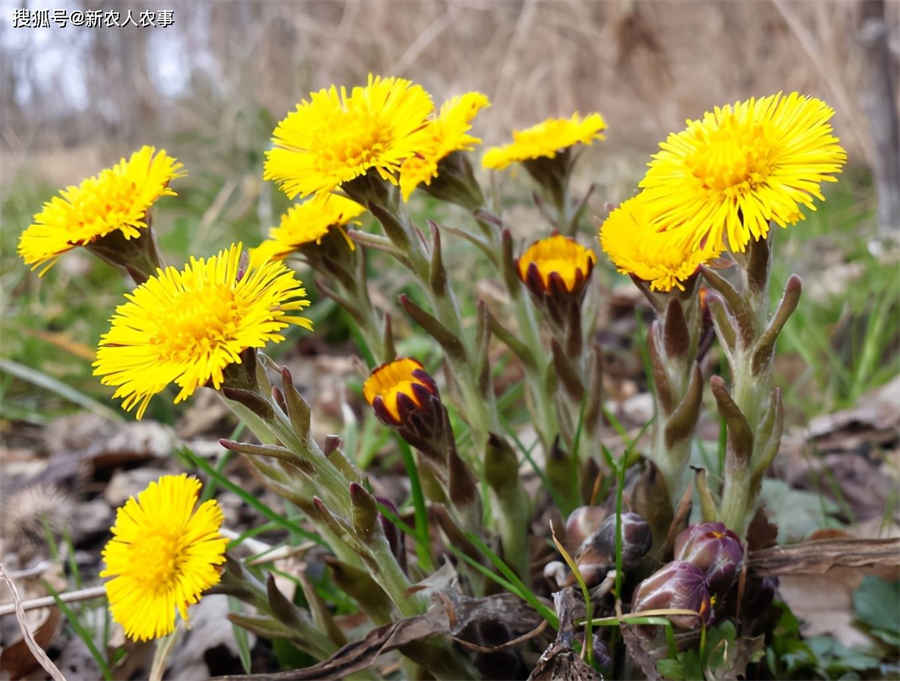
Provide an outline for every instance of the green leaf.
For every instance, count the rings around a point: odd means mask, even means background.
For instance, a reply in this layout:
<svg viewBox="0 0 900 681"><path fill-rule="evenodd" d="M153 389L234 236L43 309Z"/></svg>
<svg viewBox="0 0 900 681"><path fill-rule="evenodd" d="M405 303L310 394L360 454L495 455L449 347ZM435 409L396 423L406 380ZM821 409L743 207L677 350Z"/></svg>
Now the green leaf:
<svg viewBox="0 0 900 681"><path fill-rule="evenodd" d="M889 582L874 576L865 576L860 586L853 594L854 609L859 620L873 628L896 634L900 632L900 585L900 581Z"/></svg>
<svg viewBox="0 0 900 681"><path fill-rule="evenodd" d="M827 525L827 515L837 511L837 506L829 500L816 493L793 489L783 481L767 477L762 483L761 500L770 514L770 518L778 527L778 544L797 542L804 539L813 531Z"/></svg>
<svg viewBox="0 0 900 681"><path fill-rule="evenodd" d="M702 664L697 650L688 650L678 653L675 658L665 658L657 662L657 669L664 678L676 681L686 681L705 678Z"/></svg>
<svg viewBox="0 0 900 681"><path fill-rule="evenodd" d="M829 636L817 636L807 639L807 643L811 651L818 659L817 665L821 668L826 669L831 676L835 676L846 670L853 670L862 671L879 667L880 660L856 648L849 648Z"/></svg>
<svg viewBox="0 0 900 681"><path fill-rule="evenodd" d="M232 630L234 639L242 666L246 674L251 674L251 653L249 643L249 638L247 630L241 627L236 624L232 623ZM242 603L234 597L228 596L229 612L243 613L244 609Z"/></svg>
<svg viewBox="0 0 900 681"><path fill-rule="evenodd" d="M900 635L894 631L889 631L881 629L872 629L868 632L873 636L878 638L889 645L896 648L900 648Z"/></svg>
<svg viewBox="0 0 900 681"><path fill-rule="evenodd" d="M681 662L676 659L667 658L657 661L657 670L664 679L670 679L673 681L684 681L686 678L684 669Z"/></svg>
<svg viewBox="0 0 900 681"><path fill-rule="evenodd" d="M285 639L272 639L272 647L275 654L276 658L283 669L296 669L309 666L318 661L313 657L298 648L292 643Z"/></svg>

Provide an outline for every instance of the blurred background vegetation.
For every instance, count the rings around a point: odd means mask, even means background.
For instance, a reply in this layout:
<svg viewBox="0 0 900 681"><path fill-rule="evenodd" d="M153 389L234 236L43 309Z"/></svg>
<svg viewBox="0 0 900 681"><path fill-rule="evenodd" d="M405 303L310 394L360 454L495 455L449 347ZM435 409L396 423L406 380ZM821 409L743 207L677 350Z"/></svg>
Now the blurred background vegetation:
<svg viewBox="0 0 900 681"><path fill-rule="evenodd" d="M261 180L263 155L276 122L312 90L335 84L362 84L369 72L407 77L422 84L438 101L471 89L487 93L494 105L476 120L475 132L488 144L504 142L512 128L527 126L548 116L599 110L609 123L607 140L589 149L581 165L579 184L597 183L591 205L597 226L612 205L630 196L659 140L715 105L791 89L824 99L835 108L834 128L849 152L849 166L816 213L778 238L780 282L793 270L806 279L804 302L782 338L781 369L793 421L854 403L864 392L900 373L900 281L896 254L878 234L873 173L878 148L866 113L867 58L860 41L860 4L855 2L699 2L444 0L333 0L318 2L196 2L169 0L175 22L167 28L12 28L13 9L44 4L5 2L0 20L0 291L3 370L0 374L0 418L41 423L72 408L71 399L45 387L55 379L86 396L104 400L111 392L90 375L94 346L128 283L117 273L81 253L69 254L41 281L15 255L18 235L59 187L78 182L145 144L160 146L184 162L189 175L174 184L179 196L158 202L153 225L169 263L209 254L238 239L254 246L289 204L275 187ZM518 196L508 215L523 238L536 223L526 209L529 188L523 177L504 178L505 192ZM320 336L346 341L350 332L328 303L315 296ZM900 3L885 4L890 73L896 75L900 38ZM606 263L599 273L602 287L630 285ZM107 10L115 4L69 1L53 7ZM153 416L171 421L170 405L157 399ZM390 297L404 284L381 269ZM422 200L419 215L433 216L433 207Z"/></svg>

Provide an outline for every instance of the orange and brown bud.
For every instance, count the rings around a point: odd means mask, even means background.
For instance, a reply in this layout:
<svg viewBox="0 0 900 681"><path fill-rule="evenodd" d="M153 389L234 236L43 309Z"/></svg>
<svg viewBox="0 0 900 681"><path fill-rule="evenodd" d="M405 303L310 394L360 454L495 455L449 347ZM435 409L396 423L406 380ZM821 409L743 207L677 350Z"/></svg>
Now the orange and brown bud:
<svg viewBox="0 0 900 681"><path fill-rule="evenodd" d="M407 442L445 466L448 453L455 446L447 412L440 399L437 385L419 361L409 357L395 359L376 368L362 386L364 396L382 422L396 429Z"/></svg>
<svg viewBox="0 0 900 681"><path fill-rule="evenodd" d="M415 413L427 410L433 397L439 399L438 389L433 379L429 376L420 362L411 358L400 358L381 365L374 370L364 384L363 393L366 400L373 408L378 418L388 425L399 426L407 422Z"/></svg>
<svg viewBox="0 0 900 681"><path fill-rule="evenodd" d="M573 239L562 235L557 234L536 242L527 249L518 260L517 265L519 276L533 294L539 297L549 296L576 297L581 294L596 262L596 257L592 250L582 246Z"/></svg>
<svg viewBox="0 0 900 681"><path fill-rule="evenodd" d="M561 334L562 346L569 357L580 356L582 339L580 308L596 258L592 250L582 246L571 238L556 234L533 243L516 262L516 271L535 301L546 311L557 332Z"/></svg>

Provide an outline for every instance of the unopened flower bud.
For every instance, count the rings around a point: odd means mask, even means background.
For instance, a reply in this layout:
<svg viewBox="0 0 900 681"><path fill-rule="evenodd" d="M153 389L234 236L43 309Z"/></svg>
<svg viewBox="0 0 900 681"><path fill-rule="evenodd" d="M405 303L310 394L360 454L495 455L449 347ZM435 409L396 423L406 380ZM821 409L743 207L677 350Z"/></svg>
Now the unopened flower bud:
<svg viewBox="0 0 900 681"><path fill-rule="evenodd" d="M674 561L667 564L638 585L632 603L632 612L639 612L654 609L686 609L696 611L698 615L676 615L668 617L674 626L683 629L693 629L710 621L712 613L710 596L703 571L692 564L684 561Z"/></svg>
<svg viewBox="0 0 900 681"><path fill-rule="evenodd" d="M393 360L376 368L365 382L363 388L364 397L373 408L378 418L387 425L397 429L401 436L414 447L444 464L448 449L452 444L452 435L445 407L441 402L437 386L420 362L408 357Z"/></svg>
<svg viewBox="0 0 900 681"><path fill-rule="evenodd" d="M652 533L648 522L639 514L632 512L621 513L622 543L622 563L625 568L635 567L652 546ZM612 555L615 556L616 529L616 518L614 513L608 517L601 526L599 530L605 544L611 547Z"/></svg>
<svg viewBox="0 0 900 681"><path fill-rule="evenodd" d="M650 549L652 544L652 533L649 525L643 517L633 512L626 512L621 514L622 540L622 566L627 569L637 566ZM606 561L610 565L615 564L616 548L616 515L612 514L603 521L595 532L586 538L578 550L578 560L588 560L588 556L592 557L594 562Z"/></svg>
<svg viewBox="0 0 900 681"><path fill-rule="evenodd" d="M579 308L596 259L594 252L577 243L574 239L559 234L537 241L528 248L517 261L517 268L519 276L535 299L544 307L553 321L560 326L566 325L573 313Z"/></svg>
<svg viewBox="0 0 900 681"><path fill-rule="evenodd" d="M731 588L741 568L744 552L739 538L721 522L705 522L688 527L677 536L674 549L674 559L689 562L704 571L711 592L722 595Z"/></svg>
<svg viewBox="0 0 900 681"><path fill-rule="evenodd" d="M605 508L601 506L579 506L571 512L566 522L566 542L570 550L574 551L583 543L585 539L598 529L607 515Z"/></svg>
<svg viewBox="0 0 900 681"><path fill-rule="evenodd" d="M380 420L391 426L399 426L408 422L414 414L419 415L428 408L432 397L438 397L437 387L432 378L425 372L422 364L413 358L400 358L384 364L375 369L364 383L363 392L367 401L374 409Z"/></svg>

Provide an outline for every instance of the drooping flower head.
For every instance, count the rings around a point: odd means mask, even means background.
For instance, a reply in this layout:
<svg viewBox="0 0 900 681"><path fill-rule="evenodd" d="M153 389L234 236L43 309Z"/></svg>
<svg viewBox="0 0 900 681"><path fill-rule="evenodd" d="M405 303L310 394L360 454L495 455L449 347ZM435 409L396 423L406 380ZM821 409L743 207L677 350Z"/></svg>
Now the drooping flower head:
<svg viewBox="0 0 900 681"><path fill-rule="evenodd" d="M390 427L395 428L402 438L430 458L432 462L441 462L441 467L446 465L448 453L455 452L455 441L446 408L441 401L437 385L420 362L412 358L404 357L385 363L374 369L363 385L363 395L381 421Z"/></svg>
<svg viewBox="0 0 900 681"><path fill-rule="evenodd" d="M702 247L696 247L679 239L677 234L671 231L659 231L659 227L653 223L648 212L645 195L642 193L625 201L609 215L601 227L599 235L601 246L620 273L632 275L649 282L651 290L668 291L675 287L684 290L682 282L695 273L701 264L718 256L722 249L718 242L712 241Z"/></svg>
<svg viewBox="0 0 900 681"><path fill-rule="evenodd" d="M375 409L376 415L390 425L398 425L405 421L409 413L425 407L431 396L438 396L437 386L419 361L409 357L392 360L376 368L365 382L363 388L364 399Z"/></svg>
<svg viewBox="0 0 900 681"><path fill-rule="evenodd" d="M276 181L289 198L330 192L344 183L374 170L384 180L396 184L396 174L404 160L415 153L413 134L425 126L434 107L430 95L421 87L401 78L385 78L370 75L366 86L353 87L348 95L345 87L316 91L278 124L272 138L275 148L267 152L263 179Z"/></svg>
<svg viewBox="0 0 900 681"><path fill-rule="evenodd" d="M815 211L814 198L824 200L819 188L822 182L835 181L834 174L840 172L846 160L846 153L833 133L829 121L835 112L822 101L793 92L785 97L780 93L716 108L698 120L688 120L686 130L669 136L651 162L647 174L641 182L648 208L658 228L677 233L679 239L695 249L705 242L742 253L751 239L759 240L767 237L770 220L783 227L803 219L801 205Z"/></svg>
<svg viewBox="0 0 900 681"><path fill-rule="evenodd" d="M414 189L420 184L431 185L432 180L439 175L439 162L453 152L467 150L479 144L481 140L468 134L472 121L480 110L490 105L488 98L483 94L476 92L471 92L450 99L441 106L440 114L429 122L423 129L413 135L415 153L404 161L400 169L399 182L404 202L408 200Z"/></svg>
<svg viewBox="0 0 900 681"><path fill-rule="evenodd" d="M161 150L157 153L155 147L145 146L132 154L128 160L122 159L116 165L82 181L78 186L69 186L43 205L43 210L34 216L34 221L19 237L18 251L23 260L34 269L44 266L39 275L44 275L61 254L79 246L88 246L116 232L125 240L137 239L149 225L148 210L160 196L176 194L169 186L170 180L184 175L182 164Z"/></svg>
<svg viewBox="0 0 900 681"><path fill-rule="evenodd" d="M141 418L151 398L173 381L181 389L175 399L176 403L186 399L199 387L209 383L218 390L225 380L224 372L229 365L241 363L240 353L249 348L261 348L269 342L283 340L280 331L292 323L311 330L311 320L294 314L309 305L305 290L293 272L279 261L252 263L244 269L241 264L242 245L236 244L205 260L192 258L181 272L172 267L160 271L125 297L129 300L118 307L111 321L111 328L101 339L93 371L104 384L117 387L113 397L123 397L126 411L138 405L137 418Z"/></svg>
<svg viewBox="0 0 900 681"><path fill-rule="evenodd" d="M606 129L606 124L600 113L593 113L583 118L577 113L570 118L551 118L527 129L513 131L513 142L507 145L488 149L483 158L482 163L485 168L497 170L501 170L513 163L544 157L553 158L561 151L578 144L591 145L594 140L602 140L606 137L601 132Z"/></svg>
<svg viewBox="0 0 900 681"><path fill-rule="evenodd" d="M282 259L304 246L311 244L319 244L331 231L340 233L351 250L356 247L346 234L344 227L365 211L364 207L353 201L337 195L320 195L292 207L282 216L279 226L269 229L269 238L258 247L275 259Z"/></svg>
<svg viewBox="0 0 900 681"><path fill-rule="evenodd" d="M186 622L188 605L197 602L204 591L218 582L220 577L219 567L223 562L227 539L220 534L224 514L216 500L208 500L197 506L201 483L195 478L183 474L162 476L117 510L115 523L111 529L113 536L102 551L105 567L99 576L112 578L105 585L113 619L123 627L127 636L137 640L147 640L170 634L175 628L176 610Z"/></svg>
<svg viewBox="0 0 900 681"><path fill-rule="evenodd" d="M592 271L596 257L592 250L580 245L572 238L557 234L534 243L522 254L517 263L518 273L523 282L536 294L543 294L554 292L576 295L582 291Z"/></svg>

